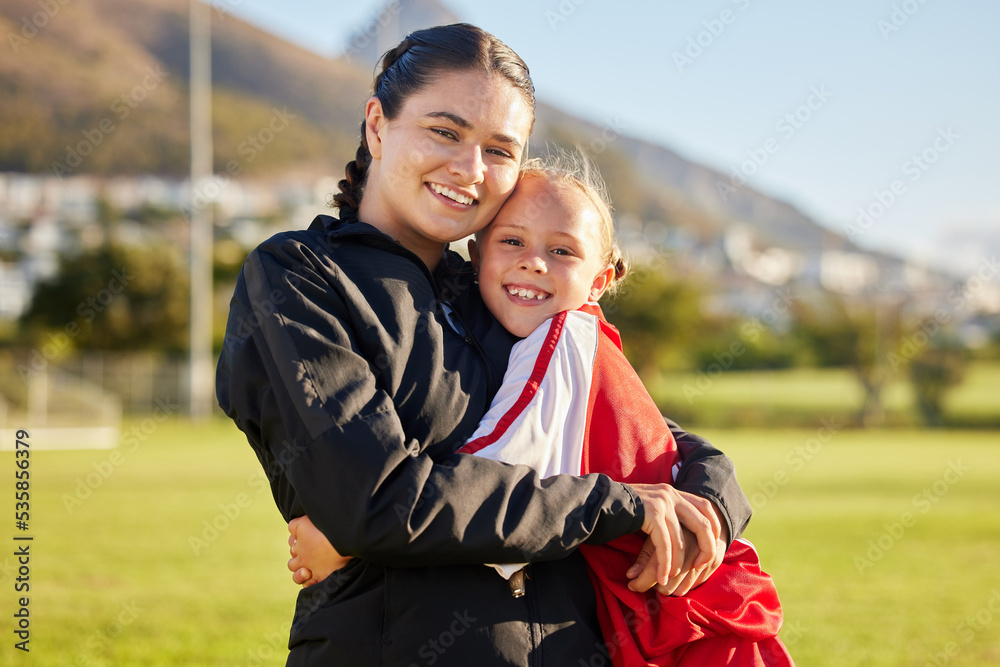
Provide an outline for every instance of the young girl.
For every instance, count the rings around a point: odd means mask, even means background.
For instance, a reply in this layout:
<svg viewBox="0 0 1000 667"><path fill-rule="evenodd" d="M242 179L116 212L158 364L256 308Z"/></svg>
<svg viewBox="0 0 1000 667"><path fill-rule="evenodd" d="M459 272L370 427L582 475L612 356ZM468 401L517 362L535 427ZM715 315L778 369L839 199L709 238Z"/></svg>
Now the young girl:
<svg viewBox="0 0 1000 667"><path fill-rule="evenodd" d="M469 246L483 300L502 326L523 340L514 345L502 386L472 437L458 452L534 467L543 478L560 473L579 475L603 473L618 481L636 485L672 479L681 461L676 444L662 416L621 351L619 334L603 317L597 302L627 271L614 243L612 218L600 185L583 170L529 163L523 167L517 187L490 225ZM734 541L717 572L682 598L632 590L625 576L643 545L642 535L630 534L603 545L580 545L597 593L599 621L614 665L793 665L777 634L781 624L781 609L771 578L761 571L754 548L744 540ZM516 597L531 585L529 565L496 565ZM544 560L544 554L530 554L532 560ZM298 560L296 566L318 566ZM317 534L299 530L298 537Z"/></svg>
<svg viewBox="0 0 1000 667"><path fill-rule="evenodd" d="M470 248L484 302L505 328L523 339L513 347L503 385L475 433L460 451L534 468L544 477L560 473L603 473L625 483L649 483L673 478L681 460L671 432L622 351L618 331L605 320L596 301L627 272L613 239L613 221L601 187L590 169L547 167L534 163L523 168L516 191ZM614 665L792 665L791 658L776 636L782 622L780 605L771 578L762 572L751 544L738 539L728 551L721 567L702 585L681 598L630 590L624 575L642 546L642 539L632 533L604 545L580 545L599 597L599 618ZM522 585L520 565L496 565L515 589Z"/></svg>

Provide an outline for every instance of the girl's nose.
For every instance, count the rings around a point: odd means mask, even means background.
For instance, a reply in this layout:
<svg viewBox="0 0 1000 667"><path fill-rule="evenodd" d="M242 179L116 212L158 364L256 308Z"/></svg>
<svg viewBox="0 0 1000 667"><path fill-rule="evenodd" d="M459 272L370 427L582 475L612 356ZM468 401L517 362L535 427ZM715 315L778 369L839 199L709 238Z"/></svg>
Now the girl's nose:
<svg viewBox="0 0 1000 667"><path fill-rule="evenodd" d="M540 255L532 253L523 258L521 264L521 269L524 270L533 271L537 273L545 273L547 268L543 258Z"/></svg>

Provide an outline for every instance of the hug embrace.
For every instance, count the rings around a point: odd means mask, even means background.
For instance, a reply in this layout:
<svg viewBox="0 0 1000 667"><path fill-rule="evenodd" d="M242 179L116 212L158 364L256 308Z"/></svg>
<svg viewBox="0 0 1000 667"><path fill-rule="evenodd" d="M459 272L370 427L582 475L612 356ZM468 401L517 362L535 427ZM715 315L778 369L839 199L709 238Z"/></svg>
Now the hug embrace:
<svg viewBox="0 0 1000 667"><path fill-rule="evenodd" d="M476 27L460 24L416 31L384 55L361 125L361 144L334 199L339 217L319 216L307 230L280 233L250 253L237 284L216 382L220 405L246 435L269 478L276 504L290 527L293 579L302 584L289 641L288 665L714 665L791 665L791 659L776 636L782 618L777 596L749 543L738 539L751 515L730 460L707 442L662 419L622 354L617 336L596 302L627 270L616 248L607 200L586 167L538 164L524 155L534 120L534 89L525 64L508 46ZM447 246L476 233L468 263ZM248 331L232 329L247 320L259 323Z"/></svg>

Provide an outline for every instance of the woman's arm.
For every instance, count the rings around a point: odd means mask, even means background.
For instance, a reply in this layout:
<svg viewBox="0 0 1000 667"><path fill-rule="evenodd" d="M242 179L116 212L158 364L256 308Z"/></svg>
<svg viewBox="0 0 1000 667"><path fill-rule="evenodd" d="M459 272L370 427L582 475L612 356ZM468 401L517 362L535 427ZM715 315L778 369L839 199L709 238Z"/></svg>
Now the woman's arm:
<svg viewBox="0 0 1000 667"><path fill-rule="evenodd" d="M407 437L393 404L371 370L379 365L359 354L359 335L343 292L351 287L336 283L335 268L307 246L318 238L286 235L283 242L270 241L248 257L234 296L218 378L219 403L245 432L267 472L278 505L287 520L306 513L342 554L398 565L499 562L523 560L541 552L553 559L566 555L587 539L606 541L641 528L646 516L636 493L600 474L581 477L562 475L543 482L530 468L457 455L435 462Z"/></svg>
<svg viewBox="0 0 1000 667"><path fill-rule="evenodd" d="M733 461L701 437L686 432L673 421L666 419L681 452L683 463L675 481L676 488L711 501L718 510L725 527L726 548L743 533L752 516L752 509L738 482Z"/></svg>
<svg viewBox="0 0 1000 667"><path fill-rule="evenodd" d="M657 591L666 595L685 595L692 589L705 582L720 565L728 548L746 527L752 511L748 501L736 481L735 469L731 460L700 437L685 432L673 421L666 419L684 459L675 481L678 492L683 495L706 516L714 515L719 523L717 534L717 547L710 558L700 543L704 541L703 537L684 528L682 535L683 554L680 571L665 584L657 583ZM655 562L652 540L647 540L635 564L628 572L633 590L645 590L650 587L649 562ZM732 529L733 525L740 527L735 535Z"/></svg>

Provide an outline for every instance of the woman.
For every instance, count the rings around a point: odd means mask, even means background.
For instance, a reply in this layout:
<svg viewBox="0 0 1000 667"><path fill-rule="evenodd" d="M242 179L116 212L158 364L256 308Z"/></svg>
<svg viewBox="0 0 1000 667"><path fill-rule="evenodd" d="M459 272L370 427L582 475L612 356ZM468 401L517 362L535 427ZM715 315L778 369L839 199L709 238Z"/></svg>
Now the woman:
<svg viewBox="0 0 1000 667"><path fill-rule="evenodd" d="M453 454L475 429L500 380L514 339L488 314L471 282L470 268L445 245L485 227L513 189L533 121L533 89L526 66L507 46L473 26L457 25L418 31L386 54L362 123L362 143L336 198L341 220L320 215L307 231L278 234L248 256L234 295L218 375L219 403L244 431L269 476L276 502L286 520L306 514L351 563L300 594L291 634L289 664L402 665L535 664L574 665L606 656L595 617L593 592L576 548L585 541L600 543L641 529L650 536L649 560L634 579L640 589L692 576L682 566L681 523L693 532L706 560L722 560L713 550L721 516L729 540L741 533L750 512L727 459L694 437L677 433L685 461L676 485L623 485L601 475L552 477L542 482L531 468ZM482 562L530 562L525 595L517 597Z"/></svg>

